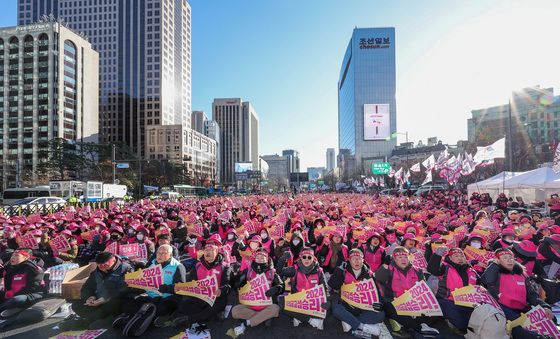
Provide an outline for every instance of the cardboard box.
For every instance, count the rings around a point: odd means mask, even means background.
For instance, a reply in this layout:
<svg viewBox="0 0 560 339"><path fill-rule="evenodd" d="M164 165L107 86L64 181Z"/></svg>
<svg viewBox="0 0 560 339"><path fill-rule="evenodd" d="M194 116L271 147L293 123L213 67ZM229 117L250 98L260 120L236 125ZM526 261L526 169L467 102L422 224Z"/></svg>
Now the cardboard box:
<svg viewBox="0 0 560 339"><path fill-rule="evenodd" d="M96 268L96 263L91 263L86 266L71 270L67 272L62 283L62 297L67 300L79 300L81 293L81 289L84 284L89 276Z"/></svg>

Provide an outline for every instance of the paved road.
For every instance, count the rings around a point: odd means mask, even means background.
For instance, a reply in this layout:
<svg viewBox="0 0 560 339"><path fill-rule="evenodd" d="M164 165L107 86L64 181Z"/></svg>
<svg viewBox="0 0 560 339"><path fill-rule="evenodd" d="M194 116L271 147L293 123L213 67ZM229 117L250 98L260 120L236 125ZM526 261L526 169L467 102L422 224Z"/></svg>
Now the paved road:
<svg viewBox="0 0 560 339"><path fill-rule="evenodd" d="M330 338L335 338L347 339L355 337L343 332L339 321L330 316L325 321L325 327L323 331L319 331L306 324L302 324L296 328L292 327L291 319L286 316L282 315L274 320L271 327L260 326L256 328L250 328L242 338L276 339L297 338L307 339ZM42 339L43 338L49 338L59 333L61 331L52 329L61 319L51 318L39 323L12 329L0 334L0 338ZM212 321L207 324L211 330L212 339L232 339L225 334L229 328L233 327L235 323L234 319L229 318L222 321ZM160 329L154 328L150 328L141 338L147 338L151 339L160 338L168 338L179 333L181 330L169 327ZM115 338L124 338L120 333L112 329L110 320L105 320L100 323L102 329L107 327L108 331L98 338L104 339ZM461 338L448 332L446 327L443 321L439 321L435 326L441 331L441 338Z"/></svg>

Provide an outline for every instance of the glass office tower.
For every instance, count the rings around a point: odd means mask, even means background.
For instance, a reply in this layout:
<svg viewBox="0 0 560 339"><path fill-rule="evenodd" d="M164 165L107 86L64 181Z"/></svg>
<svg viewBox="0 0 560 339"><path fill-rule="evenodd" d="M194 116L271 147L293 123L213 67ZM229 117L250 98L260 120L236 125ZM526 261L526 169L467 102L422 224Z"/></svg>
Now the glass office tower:
<svg viewBox="0 0 560 339"><path fill-rule="evenodd" d="M390 137L396 130L396 107L395 28L355 28L344 56L339 78L338 87L339 149L344 159L339 158L339 163L347 164L352 163L352 173L345 173L351 175L358 173L370 174L369 170L372 161L377 161L389 156L396 144L396 139Z"/></svg>

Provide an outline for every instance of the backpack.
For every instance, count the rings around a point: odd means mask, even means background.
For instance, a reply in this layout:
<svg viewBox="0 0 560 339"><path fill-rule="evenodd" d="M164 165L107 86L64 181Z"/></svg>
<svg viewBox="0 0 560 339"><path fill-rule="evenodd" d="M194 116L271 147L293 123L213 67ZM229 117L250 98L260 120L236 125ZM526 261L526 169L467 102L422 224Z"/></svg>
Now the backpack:
<svg viewBox="0 0 560 339"><path fill-rule="evenodd" d="M140 308L138 312L129 320L123 329L122 334L126 336L140 337L148 328L150 326L156 315L156 308L155 304L151 303L144 303Z"/></svg>
<svg viewBox="0 0 560 339"><path fill-rule="evenodd" d="M506 316L494 307L488 304L482 304L477 306L476 306L471 315L468 325L467 333L465 336L466 339L486 339L490 338L495 339L510 339L506 332Z"/></svg>

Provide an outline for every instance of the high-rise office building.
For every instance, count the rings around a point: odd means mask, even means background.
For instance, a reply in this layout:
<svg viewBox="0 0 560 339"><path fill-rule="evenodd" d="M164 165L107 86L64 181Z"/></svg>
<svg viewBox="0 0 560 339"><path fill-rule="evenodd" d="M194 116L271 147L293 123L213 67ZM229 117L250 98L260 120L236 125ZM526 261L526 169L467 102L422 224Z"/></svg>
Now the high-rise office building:
<svg viewBox="0 0 560 339"><path fill-rule="evenodd" d="M50 14L65 21L69 27L86 35L100 55L100 68L99 129L102 142L125 142L140 156L144 156L145 146L145 128L150 126L167 125L180 125L184 128L190 128L191 98L191 9L187 1L183 0L18 0L18 25L24 25L34 23L43 16Z"/></svg>
<svg viewBox="0 0 560 339"><path fill-rule="evenodd" d="M265 155L260 157L267 162L269 168L268 177L268 187L276 191L284 191L289 189L288 162L287 158L283 156L279 156L280 155L276 154L272 155Z"/></svg>
<svg viewBox="0 0 560 339"><path fill-rule="evenodd" d="M42 151L48 151L48 141L57 138L63 138L71 143L80 142L98 142L98 78L99 56L88 41L75 32L52 19L27 26L9 27L0 29L0 125L0 173L3 188L35 184L37 180L37 165L47 159L38 159Z"/></svg>
<svg viewBox="0 0 560 339"><path fill-rule="evenodd" d="M328 148L326 152L326 169L327 173L331 171L335 168L335 158L336 160L335 149L333 148Z"/></svg>
<svg viewBox="0 0 560 339"><path fill-rule="evenodd" d="M204 134L206 122L208 121L208 119L204 111L193 111L191 115L191 128L196 131L200 133Z"/></svg>
<svg viewBox="0 0 560 339"><path fill-rule="evenodd" d="M220 147L221 149L220 136L220 130L219 126L217 122L212 120L206 120L204 128L204 135L209 138L216 142L216 182L219 183L221 182L220 172L221 158L220 159L221 154Z"/></svg>
<svg viewBox="0 0 560 339"><path fill-rule="evenodd" d="M295 150L283 150L282 152L282 156L286 157L288 161L288 175L291 173L296 173L300 172L300 163L299 152Z"/></svg>
<svg viewBox="0 0 560 339"><path fill-rule="evenodd" d="M396 131L396 107L395 32L395 28L357 28L354 29L342 62L338 84L338 103L339 151L346 150L344 154L355 158L355 171L368 174L372 161L378 160L390 155L397 142L392 136Z"/></svg>
<svg viewBox="0 0 560 339"><path fill-rule="evenodd" d="M218 123L220 130L220 174L221 182L226 185L233 185L235 182L235 163L252 163L252 168L256 171L259 167L259 158L258 154L259 140L259 121L257 113L249 102L245 102L238 98L230 98L226 99L214 99L212 107L212 119Z"/></svg>

